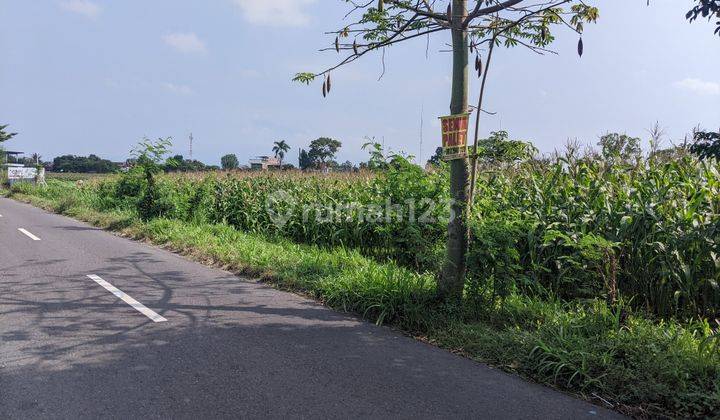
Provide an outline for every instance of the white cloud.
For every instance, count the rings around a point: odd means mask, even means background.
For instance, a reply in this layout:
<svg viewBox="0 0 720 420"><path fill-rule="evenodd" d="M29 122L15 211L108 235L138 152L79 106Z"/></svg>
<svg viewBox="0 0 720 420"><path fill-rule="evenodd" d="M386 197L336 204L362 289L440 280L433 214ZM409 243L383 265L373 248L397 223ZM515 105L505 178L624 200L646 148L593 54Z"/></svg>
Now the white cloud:
<svg viewBox="0 0 720 420"><path fill-rule="evenodd" d="M86 17L93 19L97 18L101 11L100 6L93 2L88 0L68 0L60 2L60 7L68 11L75 13L80 14Z"/></svg>
<svg viewBox="0 0 720 420"><path fill-rule="evenodd" d="M181 85L167 82L163 83L163 87L168 91L175 94L182 95L191 95L195 93L190 87L186 85Z"/></svg>
<svg viewBox="0 0 720 420"><path fill-rule="evenodd" d="M254 24L274 26L281 26L285 25L296 26L303 26L309 23L310 17L303 9L308 5L316 2L316 0L234 0L241 10L246 20Z"/></svg>
<svg viewBox="0 0 720 420"><path fill-rule="evenodd" d="M198 37L195 33L171 33L163 36L163 40L165 43L178 51L185 53L202 53L206 51L205 43L201 40Z"/></svg>
<svg viewBox="0 0 720 420"><path fill-rule="evenodd" d="M720 83L705 81L700 79L694 78L687 78L677 82L673 86L698 94L703 95L720 95Z"/></svg>

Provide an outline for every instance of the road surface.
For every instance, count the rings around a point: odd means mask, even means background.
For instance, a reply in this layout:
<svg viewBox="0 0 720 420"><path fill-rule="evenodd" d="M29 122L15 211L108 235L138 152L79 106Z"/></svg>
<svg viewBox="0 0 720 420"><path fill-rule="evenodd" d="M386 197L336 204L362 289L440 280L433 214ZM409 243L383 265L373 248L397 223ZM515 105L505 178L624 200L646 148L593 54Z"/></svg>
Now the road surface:
<svg viewBox="0 0 720 420"><path fill-rule="evenodd" d="M166 251L121 238L79 222L0 197L0 418L258 418L336 417L367 418L620 418L616 414L539 385L530 383L402 335L330 310L308 299L192 262Z"/></svg>

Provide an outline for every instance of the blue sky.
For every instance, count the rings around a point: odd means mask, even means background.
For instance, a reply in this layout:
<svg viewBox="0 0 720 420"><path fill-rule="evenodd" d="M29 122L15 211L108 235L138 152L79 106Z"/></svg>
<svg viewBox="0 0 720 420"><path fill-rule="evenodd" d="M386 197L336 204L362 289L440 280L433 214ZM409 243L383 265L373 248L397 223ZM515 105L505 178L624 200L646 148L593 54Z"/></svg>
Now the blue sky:
<svg viewBox="0 0 720 420"><path fill-rule="evenodd" d="M270 151L274 140L285 139L293 148L289 156L295 164L298 148L321 136L335 137L344 143L337 160L359 161L367 157L360 147L367 137L375 137L390 149L428 158L440 142L436 117L448 114L450 55L444 51L450 34L443 33L431 40L428 59L423 39L386 50L387 72L380 82L381 61L377 54L333 73L333 94L323 100L319 82L308 87L290 82L295 72L319 70L335 62L337 54L316 51L331 41L322 32L340 27L347 8L342 0L0 0L0 93L0 120L21 133L6 147L51 158L61 154L94 154L120 161L141 137L173 136L176 152L188 156L187 134L194 133L194 157L215 164L224 153L236 153L241 161ZM720 38L712 34L714 26L703 20L691 25L683 19L691 0L653 0L648 8L645 0L596 0L601 16L597 24L588 26L584 35L585 55L580 59L575 52L577 36L562 28L553 47L560 55L538 56L524 49L498 50L489 78L487 108L498 115L483 117L483 133L505 128L514 137L532 141L545 153L561 147L569 137L591 145L607 130L647 137L645 130L657 121L668 130L667 140L679 140L696 125L717 130L720 119ZM421 109L424 109L423 146L420 150Z"/></svg>

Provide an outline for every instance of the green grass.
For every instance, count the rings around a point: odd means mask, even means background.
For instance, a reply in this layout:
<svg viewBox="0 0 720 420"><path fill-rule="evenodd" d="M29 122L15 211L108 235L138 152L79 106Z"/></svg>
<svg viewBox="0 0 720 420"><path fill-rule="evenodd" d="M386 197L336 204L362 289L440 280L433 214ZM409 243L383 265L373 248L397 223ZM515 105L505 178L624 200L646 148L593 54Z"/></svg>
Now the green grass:
<svg viewBox="0 0 720 420"><path fill-rule="evenodd" d="M351 250L322 248L241 232L225 224L190 223L177 220L157 219L142 223L132 211L98 211L92 208L93 197L87 190L73 185L53 183L49 188L20 187L12 194L14 198L112 230L135 239L148 241L175 251L201 262L218 266L240 274L258 277L281 288L306 294L334 308L359 315L373 322L391 325L422 339L474 359L563 390L634 416L711 417L720 411L720 354L710 325L703 322L652 321L622 306L611 308L601 299L568 303L512 294L501 300L488 300L461 308L438 306L434 301L434 278L390 263L381 263Z"/></svg>

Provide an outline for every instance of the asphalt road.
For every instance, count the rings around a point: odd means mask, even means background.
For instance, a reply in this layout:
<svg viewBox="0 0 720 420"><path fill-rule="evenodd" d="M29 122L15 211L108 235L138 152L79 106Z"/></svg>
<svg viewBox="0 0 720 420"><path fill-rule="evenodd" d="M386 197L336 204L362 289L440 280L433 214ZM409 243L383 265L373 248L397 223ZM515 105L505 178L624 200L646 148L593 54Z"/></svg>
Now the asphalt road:
<svg viewBox="0 0 720 420"><path fill-rule="evenodd" d="M434 347L328 309L307 299L195 263L169 252L124 239L73 220L0 197L0 418L266 418L331 417L354 418L614 418L618 415L550 389L530 383Z"/></svg>

